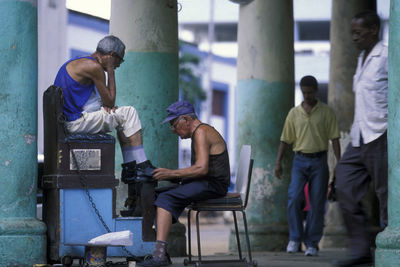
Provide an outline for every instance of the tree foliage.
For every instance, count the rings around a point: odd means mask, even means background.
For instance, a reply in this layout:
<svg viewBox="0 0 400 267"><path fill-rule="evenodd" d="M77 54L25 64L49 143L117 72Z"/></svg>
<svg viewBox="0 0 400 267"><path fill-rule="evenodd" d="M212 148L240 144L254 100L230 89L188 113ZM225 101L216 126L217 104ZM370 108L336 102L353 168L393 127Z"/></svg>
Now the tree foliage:
<svg viewBox="0 0 400 267"><path fill-rule="evenodd" d="M202 100L206 99L206 93L201 86L201 75L195 72L199 69L200 58L195 55L190 53L180 52L179 57L179 87L181 94L181 98L193 104L195 104Z"/></svg>

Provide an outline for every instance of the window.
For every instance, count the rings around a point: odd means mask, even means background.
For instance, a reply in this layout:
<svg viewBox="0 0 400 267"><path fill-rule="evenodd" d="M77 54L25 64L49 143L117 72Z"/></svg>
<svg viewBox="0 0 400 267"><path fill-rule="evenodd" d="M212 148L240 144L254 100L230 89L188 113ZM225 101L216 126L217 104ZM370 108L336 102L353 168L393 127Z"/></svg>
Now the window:
<svg viewBox="0 0 400 267"><path fill-rule="evenodd" d="M299 41L329 41L330 27L330 22L328 21L298 21L297 24L298 35Z"/></svg>
<svg viewBox="0 0 400 267"><path fill-rule="evenodd" d="M212 103L212 114L215 115L220 116L224 116L225 114L226 107L225 106L226 100L225 102L226 96L226 92L218 90L213 90Z"/></svg>

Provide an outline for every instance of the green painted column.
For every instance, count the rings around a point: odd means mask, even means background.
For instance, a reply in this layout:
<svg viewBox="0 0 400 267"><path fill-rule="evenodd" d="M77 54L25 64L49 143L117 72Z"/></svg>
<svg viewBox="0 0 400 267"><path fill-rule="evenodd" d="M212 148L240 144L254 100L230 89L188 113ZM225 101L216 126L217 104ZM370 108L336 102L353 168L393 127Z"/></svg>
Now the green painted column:
<svg viewBox="0 0 400 267"><path fill-rule="evenodd" d="M400 205L399 201L400 197L400 149L399 151L400 142L398 135L400 128L399 114L400 112L399 100L400 96L400 78L398 74L400 70L400 54L397 46L400 41L400 7L398 1L391 1L390 10L389 43L389 89L388 100L389 104L388 127L388 144L392 144L388 148L388 162L389 166L388 175L388 225L385 230L378 235L376 240L375 267L387 267L398 266L400 262Z"/></svg>
<svg viewBox="0 0 400 267"><path fill-rule="evenodd" d="M0 133L0 176L0 186L1 190L0 199L0 266L14 266L23 267L46 262L46 228L44 224L36 219L37 158L37 70L37 1L0 0L0 49L2 53L0 64L2 71L0 78Z"/></svg>
<svg viewBox="0 0 400 267"><path fill-rule="evenodd" d="M169 126L160 124L166 115L166 108L172 103L178 100L179 89L178 84L178 38L177 5L176 0L114 0L111 7L110 34L120 37L126 46L125 61L116 72L117 92L117 105L133 105L139 113L142 124L144 148L147 156L155 166L170 168L178 168L178 137L171 133ZM175 238L169 242L174 244L174 251L170 250L171 256L177 256L184 255L186 251L185 231L180 224L174 224L170 236ZM117 166L121 163L120 153L117 152Z"/></svg>
<svg viewBox="0 0 400 267"><path fill-rule="evenodd" d="M126 45L125 61L116 72L117 92L117 105L132 105L138 110L142 124L145 149L147 156L155 166L160 166L172 168L177 168L178 152L178 138L171 133L168 125L159 125L166 115L166 108L173 102L178 100L178 42L177 5L176 1L166 0L118 0L112 2L110 25L110 33L119 37Z"/></svg>
<svg viewBox="0 0 400 267"><path fill-rule="evenodd" d="M362 11L376 9L376 0L334 0L332 3L332 12L330 30L330 74L328 96L328 103L334 110L338 121L341 134L341 149L343 153L351 139L349 135L354 115L354 94L352 90L353 84L353 76L355 72L358 56L360 52L355 46L352 41L351 32L351 21L354 15ZM346 247L347 233L341 216L341 212L337 202L328 203L328 209L325 216L325 222L324 235L321 241L321 246L325 248L340 247ZM369 218L372 224L376 225L377 220L374 211L375 206L370 204L376 203L376 198L372 190L367 196L365 200L365 205L368 209ZM332 172L336 162L332 149L330 149L328 163ZM375 233L377 228L371 229Z"/></svg>
<svg viewBox="0 0 400 267"><path fill-rule="evenodd" d="M286 247L288 239L288 231L286 211L287 201L287 190L290 178L291 160L291 153L287 153L283 163L284 173L281 180L274 176L274 167L284 122L287 115L294 102L294 59L293 36L293 6L291 0L254 0L247 4L240 5L238 32L238 43L239 47L238 62L238 79L236 99L237 135L237 152L245 144L251 144L254 162L250 196L247 212L250 232L250 240L252 249L257 251L274 250L282 250ZM235 248L234 239L231 234L231 247Z"/></svg>

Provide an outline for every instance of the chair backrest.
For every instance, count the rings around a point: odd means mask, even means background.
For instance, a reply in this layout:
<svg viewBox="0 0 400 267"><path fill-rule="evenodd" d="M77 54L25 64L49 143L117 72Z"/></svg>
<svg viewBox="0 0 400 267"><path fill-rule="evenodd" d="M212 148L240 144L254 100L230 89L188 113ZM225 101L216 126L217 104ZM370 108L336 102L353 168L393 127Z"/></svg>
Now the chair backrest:
<svg viewBox="0 0 400 267"><path fill-rule="evenodd" d="M251 146L249 145L243 145L241 149L238 164L237 174L236 177L235 192L240 193L243 203L244 207L248 206L247 205L248 197L250 186L250 182L252 171L253 160L251 158Z"/></svg>
<svg viewBox="0 0 400 267"><path fill-rule="evenodd" d="M63 98L62 89L56 86L52 85L44 92L43 97L43 113L44 135L44 175L50 174L55 172L54 169L58 164L58 151L59 149L57 144L58 140L63 139L65 136L63 126L60 122L61 117L63 113L62 111L63 105Z"/></svg>

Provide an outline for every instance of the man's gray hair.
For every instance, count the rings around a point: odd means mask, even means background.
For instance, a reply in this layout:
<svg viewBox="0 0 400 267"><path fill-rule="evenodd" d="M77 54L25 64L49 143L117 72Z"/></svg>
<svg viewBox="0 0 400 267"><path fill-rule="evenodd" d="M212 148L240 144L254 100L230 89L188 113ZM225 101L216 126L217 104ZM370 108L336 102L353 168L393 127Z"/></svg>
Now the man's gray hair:
<svg viewBox="0 0 400 267"><path fill-rule="evenodd" d="M121 58L123 58L125 49L125 45L124 44L119 38L112 35L109 35L100 40L98 43L96 51L101 52L99 53L107 54L113 52L117 53Z"/></svg>

